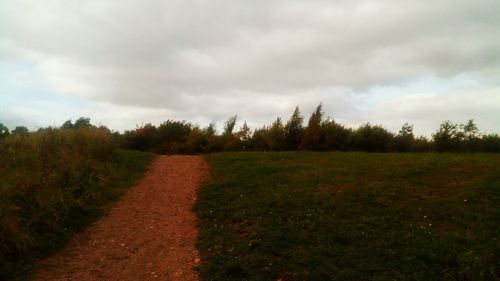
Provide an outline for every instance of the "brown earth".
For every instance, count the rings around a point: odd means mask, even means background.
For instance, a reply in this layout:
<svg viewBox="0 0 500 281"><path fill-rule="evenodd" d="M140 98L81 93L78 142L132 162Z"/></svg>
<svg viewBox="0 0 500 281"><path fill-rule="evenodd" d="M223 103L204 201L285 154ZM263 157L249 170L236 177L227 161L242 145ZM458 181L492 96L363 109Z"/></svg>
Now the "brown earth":
<svg viewBox="0 0 500 281"><path fill-rule="evenodd" d="M35 275L34 280L179 280L187 281L199 280L194 269L199 260L195 245L197 233L195 216L192 211L192 206L195 201L196 189L208 176L208 164L199 156L160 156L155 161L143 179L123 196L111 209L107 215L74 237L66 248L55 255L43 261L40 269Z"/></svg>

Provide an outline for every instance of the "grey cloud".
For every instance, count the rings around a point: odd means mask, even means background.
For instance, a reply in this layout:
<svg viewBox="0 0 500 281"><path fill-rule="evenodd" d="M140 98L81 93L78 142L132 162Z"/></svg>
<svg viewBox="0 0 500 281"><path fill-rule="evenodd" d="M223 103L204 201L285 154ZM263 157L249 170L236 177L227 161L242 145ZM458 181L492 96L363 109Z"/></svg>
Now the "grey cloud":
<svg viewBox="0 0 500 281"><path fill-rule="evenodd" d="M25 118L5 108L0 107L0 122L11 130L18 126L26 126L31 129L35 129L40 125L30 120Z"/></svg>
<svg viewBox="0 0 500 281"><path fill-rule="evenodd" d="M500 108L500 88L485 90L478 89L470 90L455 90L441 95L427 94L423 93L421 94L403 97L390 101L378 104L367 111L363 113L363 120L379 122L383 124L390 124L389 129L396 132L404 122L409 122L415 124L415 129L418 134L423 134L428 136L438 128L441 121L448 120L455 122L463 123L469 119L474 119L482 132L486 132L491 133L498 132L498 124Z"/></svg>
<svg viewBox="0 0 500 281"><path fill-rule="evenodd" d="M455 77L461 75L472 75L486 85L500 73L500 37L496 36L500 28L500 2L493 0L470 1L463 0L413 1L408 0L358 1L148 1L35 1L17 0L0 3L0 59L11 56L30 58L38 63L40 70L56 92L91 100L119 105L171 110L180 116L220 119L222 115L238 113L254 120L271 118L272 113L282 114L284 105L306 104L331 101L341 118L352 121L360 114L349 101L377 85L402 85L425 76ZM327 89L345 89L341 93ZM341 103L345 108L335 107Z"/></svg>

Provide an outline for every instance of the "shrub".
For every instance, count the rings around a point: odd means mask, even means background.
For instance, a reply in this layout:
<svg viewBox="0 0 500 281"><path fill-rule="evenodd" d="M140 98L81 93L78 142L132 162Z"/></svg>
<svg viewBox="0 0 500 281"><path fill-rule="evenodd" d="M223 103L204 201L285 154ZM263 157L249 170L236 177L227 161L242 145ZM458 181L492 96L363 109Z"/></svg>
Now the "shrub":
<svg viewBox="0 0 500 281"><path fill-rule="evenodd" d="M351 129L349 129L342 125L337 123L333 119L324 121L321 125L321 130L324 137L324 145L325 149L330 150L344 151L352 149L350 142L353 133Z"/></svg>
<svg viewBox="0 0 500 281"><path fill-rule="evenodd" d="M141 126L132 131L126 131L124 134L125 144L125 148L143 151L153 151L153 141L156 137L157 133L157 128L148 122L147 124Z"/></svg>
<svg viewBox="0 0 500 281"><path fill-rule="evenodd" d="M354 149L358 150L362 150L372 152L386 152L390 150L390 146L393 139L393 135L381 126L377 125L373 126L368 123L361 126L354 132L353 137L353 145Z"/></svg>
<svg viewBox="0 0 500 281"><path fill-rule="evenodd" d="M412 146L412 152L430 152L435 150L434 145L429 139L423 136L417 137L419 138L414 139L411 148Z"/></svg>
<svg viewBox="0 0 500 281"><path fill-rule="evenodd" d="M253 150L257 150L266 151L270 149L269 142L269 129L265 126L262 127L262 128L254 130L251 140L251 146Z"/></svg>
<svg viewBox="0 0 500 281"><path fill-rule="evenodd" d="M490 134L486 135L483 135L481 139L480 138L481 145L481 147L480 145L482 151L491 152L500 152L500 136L497 134Z"/></svg>
<svg viewBox="0 0 500 281"><path fill-rule="evenodd" d="M106 128L80 127L73 129L58 129L52 128L42 129L35 133L10 135L0 142L0 279L4 280L11 273L17 270L16 266L29 257L36 257L44 255L62 243L69 234L85 223L97 202L102 201L107 191L102 187L109 182L109 175L115 164L117 155L111 133Z"/></svg>
<svg viewBox="0 0 500 281"><path fill-rule="evenodd" d="M182 152L184 144L185 144L192 129L191 124L184 121L179 121L167 120L167 121L159 125L156 131L156 133L153 137L151 146L153 147L153 151L159 153L165 154L166 153L177 153Z"/></svg>

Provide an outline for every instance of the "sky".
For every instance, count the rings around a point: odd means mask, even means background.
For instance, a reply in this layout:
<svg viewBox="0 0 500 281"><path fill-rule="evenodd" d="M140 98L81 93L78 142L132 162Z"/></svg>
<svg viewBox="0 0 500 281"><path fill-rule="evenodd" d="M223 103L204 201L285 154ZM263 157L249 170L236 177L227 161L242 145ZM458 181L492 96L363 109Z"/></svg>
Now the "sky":
<svg viewBox="0 0 500 281"><path fill-rule="evenodd" d="M215 121L220 129L228 117L237 114L241 124L245 119L253 129L269 123L279 117L287 121L297 104L306 120L317 105L321 102L326 115L348 126L357 126L366 122L381 124L396 133L405 121L414 125L415 133L430 136L444 119L462 123L474 118L481 132L500 134L500 0L364 0L356 1L288 0L284 1L190 0L169 1L165 0L122 1L100 0L77 1L73 0L1 0L0 5L0 122L11 128L22 124L32 129L48 126L58 126L68 119L74 120L81 116L90 117L93 123L107 126L114 130L128 130L149 122L156 124L169 119L184 120L203 126Z"/></svg>

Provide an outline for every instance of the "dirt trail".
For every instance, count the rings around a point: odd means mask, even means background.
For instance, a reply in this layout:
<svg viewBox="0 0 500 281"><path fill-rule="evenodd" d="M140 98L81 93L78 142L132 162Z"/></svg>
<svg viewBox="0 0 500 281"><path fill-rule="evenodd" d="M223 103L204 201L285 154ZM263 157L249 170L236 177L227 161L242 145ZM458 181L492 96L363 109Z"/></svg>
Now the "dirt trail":
<svg viewBox="0 0 500 281"><path fill-rule="evenodd" d="M196 218L191 209L195 199L195 192L200 183L208 177L208 166L200 156L159 156L152 165L150 170L138 184L130 190L115 204L107 215L73 238L68 247L52 257L42 262L42 267L36 274L34 280L179 280L185 281L199 280L193 268L199 260L195 245L197 233Z"/></svg>

